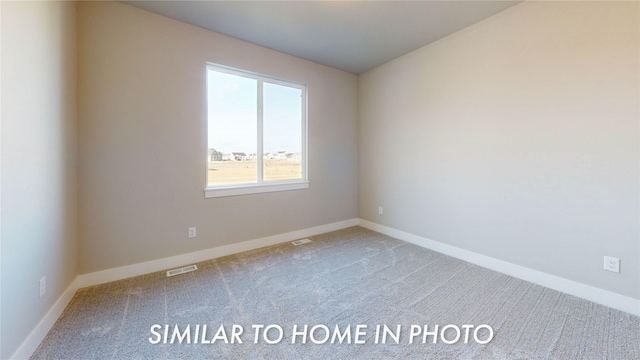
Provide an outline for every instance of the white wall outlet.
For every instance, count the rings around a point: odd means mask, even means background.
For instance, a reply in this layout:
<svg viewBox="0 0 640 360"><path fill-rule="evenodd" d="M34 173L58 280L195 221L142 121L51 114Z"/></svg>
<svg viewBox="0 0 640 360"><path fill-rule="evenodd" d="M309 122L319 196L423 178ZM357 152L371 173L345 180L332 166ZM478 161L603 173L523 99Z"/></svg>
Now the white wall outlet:
<svg viewBox="0 0 640 360"><path fill-rule="evenodd" d="M610 271L618 273L620 272L620 259L612 257L606 256L604 256L604 270Z"/></svg>
<svg viewBox="0 0 640 360"><path fill-rule="evenodd" d="M383 215L384 211L383 212L383 208L382 206L378 206L378 213L379 215Z"/></svg>
<svg viewBox="0 0 640 360"><path fill-rule="evenodd" d="M39 296L41 297L45 294L46 290L46 277L42 277L39 281Z"/></svg>
<svg viewBox="0 0 640 360"><path fill-rule="evenodd" d="M196 227L189 227L188 230L188 237L191 238L195 238L196 236Z"/></svg>

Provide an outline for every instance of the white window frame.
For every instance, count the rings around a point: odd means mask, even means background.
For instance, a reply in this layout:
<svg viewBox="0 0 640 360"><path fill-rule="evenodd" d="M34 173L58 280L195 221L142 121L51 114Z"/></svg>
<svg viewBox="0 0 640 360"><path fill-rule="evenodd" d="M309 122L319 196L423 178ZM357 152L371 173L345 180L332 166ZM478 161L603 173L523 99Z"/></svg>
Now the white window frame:
<svg viewBox="0 0 640 360"><path fill-rule="evenodd" d="M205 162L205 198L211 198L262 193L305 189L309 188L308 171L308 149L307 142L308 138L307 125L308 120L307 113L307 85L289 80L283 79L212 63L206 63L207 90L206 95L208 100L208 71L211 70L257 80L257 138L257 150L256 154L257 164L257 182L214 185L208 185L208 158ZM263 143L263 86L264 82L300 89L302 93L301 146L301 178L285 180L263 180L263 158L264 154ZM207 110L207 117L206 121L208 130L209 119Z"/></svg>

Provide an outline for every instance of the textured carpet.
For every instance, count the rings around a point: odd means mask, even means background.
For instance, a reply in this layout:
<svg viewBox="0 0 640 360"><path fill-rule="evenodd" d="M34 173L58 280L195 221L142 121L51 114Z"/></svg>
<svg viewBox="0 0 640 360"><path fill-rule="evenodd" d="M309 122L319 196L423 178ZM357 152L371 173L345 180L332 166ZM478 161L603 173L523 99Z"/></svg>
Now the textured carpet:
<svg viewBox="0 0 640 360"><path fill-rule="evenodd" d="M200 358L337 359L351 358L364 359L412 358L447 359L640 359L640 318L489 270L358 227L312 237L313 242L298 246L283 244L199 263L197 271L169 278L162 273L155 273L79 290L65 311L32 357L36 359L192 359ZM411 325L428 326L427 332L450 324L455 326L488 324L493 330L493 339L482 345L474 339L472 329L466 344L463 332L459 341L447 345L441 338L415 336L410 344ZM282 341L269 345L261 335L255 344L253 324L279 325L283 330ZM190 324L191 343L164 343L164 325L170 325L168 342L176 324L181 332ZM292 329L323 324L329 328L330 338L324 343L325 329L317 326L312 343L308 330L305 345L300 334L292 345ZM376 344L376 326L386 324L394 333L400 327L398 342L389 334L384 344L380 335ZM205 341L217 340L212 344L193 344L197 325L200 331L206 323L208 330ZM233 324L242 326L241 343L230 343ZM351 335L340 343L338 336L331 342L337 324L340 336L350 327ZM368 325L359 338L364 344L355 344L356 325ZM268 341L275 342L279 331L274 326L267 334ZM480 341L488 339L489 331L485 327L476 333ZM455 340L455 328L449 327L444 340ZM161 325L157 335L150 331L153 324ZM222 323L228 344L219 328Z"/></svg>

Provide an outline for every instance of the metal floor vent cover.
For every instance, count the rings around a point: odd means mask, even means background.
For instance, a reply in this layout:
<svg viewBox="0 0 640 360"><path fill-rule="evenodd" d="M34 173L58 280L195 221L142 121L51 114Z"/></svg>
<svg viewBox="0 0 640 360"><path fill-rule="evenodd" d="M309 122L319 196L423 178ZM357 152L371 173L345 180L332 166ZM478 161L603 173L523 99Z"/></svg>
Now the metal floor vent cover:
<svg viewBox="0 0 640 360"><path fill-rule="evenodd" d="M310 239L306 238L304 239L297 240L292 242L292 244L297 246L300 245L307 243L312 242Z"/></svg>
<svg viewBox="0 0 640 360"><path fill-rule="evenodd" d="M195 265L190 265L188 266L183 267L175 269L174 269L167 271L167 277L169 277L190 272L197 270L197 266Z"/></svg>

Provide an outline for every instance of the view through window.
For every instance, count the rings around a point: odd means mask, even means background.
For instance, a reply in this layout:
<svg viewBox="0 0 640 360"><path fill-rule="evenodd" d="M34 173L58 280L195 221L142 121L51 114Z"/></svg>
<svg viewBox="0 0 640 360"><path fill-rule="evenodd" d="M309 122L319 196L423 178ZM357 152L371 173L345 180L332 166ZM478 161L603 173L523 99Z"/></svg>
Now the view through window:
<svg viewBox="0 0 640 360"><path fill-rule="evenodd" d="M207 73L208 97L208 132L207 179L208 189L279 184L306 181L306 89L304 85L233 69L209 65Z"/></svg>

